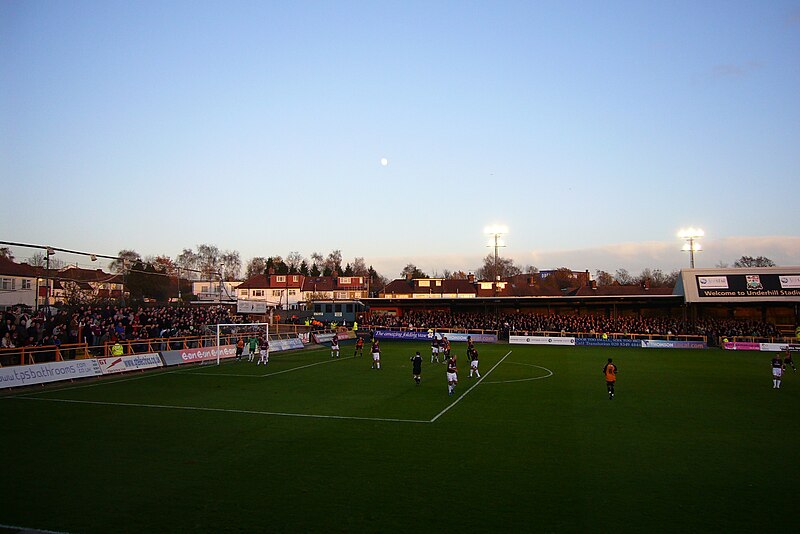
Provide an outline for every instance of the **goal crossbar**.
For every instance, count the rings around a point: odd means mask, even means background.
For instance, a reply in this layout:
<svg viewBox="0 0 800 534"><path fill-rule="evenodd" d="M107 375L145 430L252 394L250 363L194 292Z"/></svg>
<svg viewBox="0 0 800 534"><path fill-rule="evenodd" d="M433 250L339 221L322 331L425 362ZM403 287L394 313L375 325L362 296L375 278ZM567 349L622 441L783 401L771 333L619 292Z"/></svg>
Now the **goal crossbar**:
<svg viewBox="0 0 800 534"><path fill-rule="evenodd" d="M265 322L256 322L252 323L220 323L215 325L216 329L216 336L215 340L217 348L222 346L223 337L228 336L233 336L237 337L245 335L261 334L268 342L269 334L269 323ZM223 332L226 327L236 331L228 332ZM220 356L218 353L216 363L220 365Z"/></svg>

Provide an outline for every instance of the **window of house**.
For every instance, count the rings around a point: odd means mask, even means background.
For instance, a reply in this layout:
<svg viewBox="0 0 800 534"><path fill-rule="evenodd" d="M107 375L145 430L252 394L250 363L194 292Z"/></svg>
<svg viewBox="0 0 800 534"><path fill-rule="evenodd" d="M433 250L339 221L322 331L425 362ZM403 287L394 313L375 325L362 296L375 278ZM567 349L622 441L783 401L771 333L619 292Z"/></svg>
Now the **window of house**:
<svg viewBox="0 0 800 534"><path fill-rule="evenodd" d="M255 290L255 288L252 292L252 296L257 297L263 297L264 295L264 290Z"/></svg>
<svg viewBox="0 0 800 534"><path fill-rule="evenodd" d="M428 287L430 286L430 282L427 280L419 280L419 286L422 287Z"/></svg>
<svg viewBox="0 0 800 534"><path fill-rule="evenodd" d="M292 277L292 281L294 282L298 282L299 280L299 276L297 275L293 275Z"/></svg>
<svg viewBox="0 0 800 534"><path fill-rule="evenodd" d="M11 290L15 289L15 279L11 278L3 278L2 281L2 289L5 290Z"/></svg>
<svg viewBox="0 0 800 534"><path fill-rule="evenodd" d="M282 291L280 290L273 290L272 292L272 296L274 297L278 297L282 296Z"/></svg>
<svg viewBox="0 0 800 534"><path fill-rule="evenodd" d="M281 283L285 283L286 281L286 276L284 275L280 275L276 276L276 282Z"/></svg>
<svg viewBox="0 0 800 534"><path fill-rule="evenodd" d="M293 296L297 294L296 290L292 289L290 289L288 293L289 293L290 296Z"/></svg>
<svg viewBox="0 0 800 534"><path fill-rule="evenodd" d="M350 284L351 282L351 277L339 277L339 283L342 284Z"/></svg>
<svg viewBox="0 0 800 534"><path fill-rule="evenodd" d="M325 307L325 312L328 313L332 313L333 311L333 305L331 304L326 304Z"/></svg>
<svg viewBox="0 0 800 534"><path fill-rule="evenodd" d="M322 312L322 308L321 304L314 304L314 312L316 313L320 313Z"/></svg>
<svg viewBox="0 0 800 534"><path fill-rule="evenodd" d="M346 312L348 313L352 313L353 311L353 304L347 304L346 307Z"/></svg>
<svg viewBox="0 0 800 534"><path fill-rule="evenodd" d="M342 305L340 304L335 304L334 309L335 312L341 312L342 310Z"/></svg>
<svg viewBox="0 0 800 534"><path fill-rule="evenodd" d="M32 287L32 280L30 279L23 279L21 285L21 289L26 290L30 290Z"/></svg>

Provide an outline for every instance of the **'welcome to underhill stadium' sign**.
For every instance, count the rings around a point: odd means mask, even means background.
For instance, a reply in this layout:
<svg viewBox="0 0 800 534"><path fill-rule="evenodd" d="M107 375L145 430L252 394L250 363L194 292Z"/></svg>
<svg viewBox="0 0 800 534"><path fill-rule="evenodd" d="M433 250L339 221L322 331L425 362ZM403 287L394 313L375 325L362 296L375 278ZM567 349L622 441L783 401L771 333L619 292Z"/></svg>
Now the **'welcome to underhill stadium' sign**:
<svg viewBox="0 0 800 534"><path fill-rule="evenodd" d="M696 280L698 296L702 298L719 297L737 298L758 297L800 297L800 275L761 274L696 275Z"/></svg>

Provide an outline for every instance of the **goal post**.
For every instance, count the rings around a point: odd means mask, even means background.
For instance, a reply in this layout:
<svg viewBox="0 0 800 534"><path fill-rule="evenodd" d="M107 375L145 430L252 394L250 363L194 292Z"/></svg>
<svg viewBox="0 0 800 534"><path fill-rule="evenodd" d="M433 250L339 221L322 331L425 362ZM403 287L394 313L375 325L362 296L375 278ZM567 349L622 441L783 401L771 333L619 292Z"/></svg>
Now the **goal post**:
<svg viewBox="0 0 800 534"><path fill-rule="evenodd" d="M229 345L235 345L240 338L245 342L245 350L249 351L248 344L249 339L255 337L260 346L262 338L268 342L269 338L269 323L261 322L255 323L222 323L214 325L214 341L216 347L221 347ZM210 360L218 365L221 363L221 351L218 350L216 360Z"/></svg>

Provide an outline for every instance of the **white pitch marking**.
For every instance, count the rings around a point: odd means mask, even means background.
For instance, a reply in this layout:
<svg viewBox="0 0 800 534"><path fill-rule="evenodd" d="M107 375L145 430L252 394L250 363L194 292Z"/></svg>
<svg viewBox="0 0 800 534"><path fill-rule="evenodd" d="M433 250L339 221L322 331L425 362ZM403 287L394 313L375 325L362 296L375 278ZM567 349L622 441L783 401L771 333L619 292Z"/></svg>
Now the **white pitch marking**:
<svg viewBox="0 0 800 534"><path fill-rule="evenodd" d="M390 422L417 423L429 423L432 421L422 420L350 416L307 414L261 411L203 407L133 403L128 403L97 401L66 399L59 399L39 397L19 397L19 399L82 404L114 406L179 410L232 413L238 414L261 415L293 417L326 419L356 420Z"/></svg>
<svg viewBox="0 0 800 534"><path fill-rule="evenodd" d="M430 420L430 424L434 422L440 417L453 407L465 397L471 391L476 387L501 363L513 352L510 351L502 358L487 372L474 384L468 389L457 399L453 403L449 405L438 414Z"/></svg>
<svg viewBox="0 0 800 534"><path fill-rule="evenodd" d="M0 528L5 529L14 530L34 534L67 534L67 533L60 531L45 530L41 529L37 529L26 527L22 527L10 525L0 524Z"/></svg>
<svg viewBox="0 0 800 534"><path fill-rule="evenodd" d="M550 374L543 376L533 377L521 379L517 379L501 381L489 381L485 384L500 384L530 381L548 378L554 375L553 371L545 367L537 365L517 362L506 362L512 364L534 367L547 371Z"/></svg>

